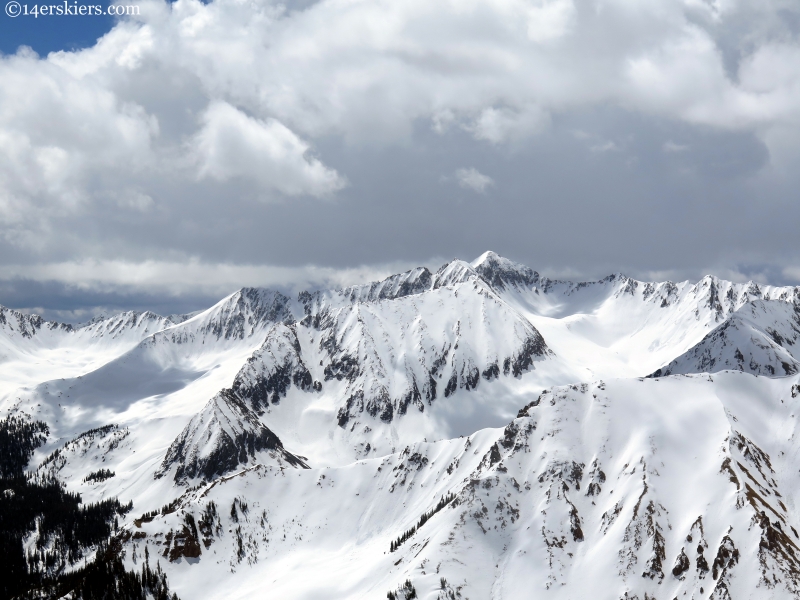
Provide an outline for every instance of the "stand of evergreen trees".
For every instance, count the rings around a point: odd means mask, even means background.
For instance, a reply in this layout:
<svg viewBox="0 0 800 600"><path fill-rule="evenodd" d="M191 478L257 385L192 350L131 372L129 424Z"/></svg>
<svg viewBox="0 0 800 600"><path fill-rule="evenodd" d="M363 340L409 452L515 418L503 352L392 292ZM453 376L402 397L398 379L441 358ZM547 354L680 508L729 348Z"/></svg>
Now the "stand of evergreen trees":
<svg viewBox="0 0 800 600"><path fill-rule="evenodd" d="M49 432L49 427L42 421L29 421L19 417L10 416L0 422L0 478L6 479L21 475L27 465L34 450L43 444Z"/></svg>
<svg viewBox="0 0 800 600"><path fill-rule="evenodd" d="M394 552L398 548L406 541L433 516L449 504L455 499L455 495L450 493L442 497L434 508L427 512L423 513L419 520L415 525L405 532L390 544L390 552Z"/></svg>
<svg viewBox="0 0 800 600"><path fill-rule="evenodd" d="M72 591L74 600L145 600L148 596L160 600L170 600L166 579L159 566L155 572L146 564L141 573L126 571L120 557L121 544L114 536L118 527L118 517L132 510L132 503L122 506L116 498L82 506L80 495L67 491L61 482L54 479L32 477L24 471L35 449L44 443L48 430L46 423L13 417L0 420L0 598L38 599L60 598ZM68 573L66 569L77 564L94 548L96 552L92 562ZM35 543L26 552L22 541L36 531Z"/></svg>
<svg viewBox="0 0 800 600"><path fill-rule="evenodd" d="M21 600L38 600L62 598L70 592L75 600L179 600L176 594L170 593L166 577L158 562L155 570L150 567L148 557L140 572L126 570L120 558L120 543L116 540L111 540L110 544L101 546L94 561L83 567L68 573L63 573L57 576L46 576L31 584L22 592L8 597Z"/></svg>
<svg viewBox="0 0 800 600"><path fill-rule="evenodd" d="M107 469L101 469L91 473L84 478L83 482L89 482L98 483L106 480L115 476L114 472Z"/></svg>
<svg viewBox="0 0 800 600"><path fill-rule="evenodd" d="M410 580L406 580L395 592L389 591L387 594L387 600L412 600L418 598L416 590Z"/></svg>

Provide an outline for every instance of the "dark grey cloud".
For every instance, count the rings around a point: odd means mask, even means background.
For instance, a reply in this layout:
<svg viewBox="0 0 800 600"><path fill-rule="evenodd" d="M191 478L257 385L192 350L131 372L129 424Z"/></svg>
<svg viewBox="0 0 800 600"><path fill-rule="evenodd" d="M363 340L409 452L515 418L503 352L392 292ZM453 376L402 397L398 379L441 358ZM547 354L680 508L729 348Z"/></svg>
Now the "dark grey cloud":
<svg viewBox="0 0 800 600"><path fill-rule="evenodd" d="M163 315L186 314L199 310L203 310L219 301L218 297L188 293L177 296L170 296L138 290L117 290L105 292L92 289L82 289L55 281L36 281L17 278L0 281L0 297L3 305L38 314L49 320L72 323L82 323L99 314L111 314L131 310L143 312L149 310Z"/></svg>

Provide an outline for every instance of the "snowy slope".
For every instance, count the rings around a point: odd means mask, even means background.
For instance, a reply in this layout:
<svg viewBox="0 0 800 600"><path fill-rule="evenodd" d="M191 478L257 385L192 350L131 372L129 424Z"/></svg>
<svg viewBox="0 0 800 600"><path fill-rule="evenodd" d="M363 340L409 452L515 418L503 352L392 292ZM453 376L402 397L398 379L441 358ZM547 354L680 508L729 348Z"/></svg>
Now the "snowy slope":
<svg viewBox="0 0 800 600"><path fill-rule="evenodd" d="M0 306L0 395L17 387L57 377L72 377L88 372L130 349L148 336L173 325L173 321L150 312L139 313L130 311L109 317L99 317L83 325L76 326L46 321L36 315L27 315Z"/></svg>
<svg viewBox="0 0 800 600"><path fill-rule="evenodd" d="M410 580L422 598L522 598L532 591L556 598L703 598L798 597L798 530L795 419L799 397L799 289L730 283L709 276L696 283L642 282L620 275L585 283L555 281L489 251L471 263L455 259L434 272L421 267L380 281L338 290L302 292L296 302L274 291L244 288L198 314L166 318L148 313L125 313L73 328L3 309L0 325L0 414L22 414L48 422L51 434L30 467L57 477L88 502L113 496L135 503L132 518L166 506L163 514L125 523L127 562L141 561L145 543L161 561L180 597L382 598Z"/></svg>
<svg viewBox="0 0 800 600"><path fill-rule="evenodd" d="M53 423L58 444L86 430L114 422L137 427L157 418L171 438L148 444L148 469L155 469L167 447L220 390L229 389L295 452L309 457L313 464L346 464L358 457L382 455L419 439L442 439L505 423L517 411L520 394L536 393L549 386L596 377L646 376L697 346L711 332L724 332L727 319L759 301L772 306L772 318L760 327L792 345L797 289L732 284L708 277L696 284L642 283L617 274L596 282L574 284L544 279L530 269L489 252L470 263L454 259L433 274L422 267L375 283L334 291L300 294L298 305L276 292L245 288L203 312L148 337L141 343L82 376L18 388L6 397L5 407L25 411ZM775 368L787 363L779 348L757 364ZM108 324L83 333L88 340L117 329ZM741 352L758 352L762 342L752 337ZM683 372L707 370L702 362L684 367Z"/></svg>
<svg viewBox="0 0 800 600"><path fill-rule="evenodd" d="M300 295L306 315L291 330L291 341L278 342L284 334L264 345L286 348L292 359L269 352L253 357L236 378L235 393L257 411L268 411L264 422L318 464L339 464L359 456L379 455L421 438L440 439L474 431L481 426L502 424L514 413L518 394L538 391L551 385L596 377L644 376L696 346L711 332L723 331L728 318L739 317L760 301L772 307L774 314L762 329L781 336L787 348L794 338L796 289L733 284L708 277L696 284L642 283L623 276L611 276L599 282L576 284L541 279L533 270L488 252L470 264L455 259L433 274L420 268L375 283L333 292ZM784 373L785 351L762 358L763 373ZM757 354L762 341L750 338L743 351ZM683 372L708 371L699 364Z"/></svg>
<svg viewBox="0 0 800 600"><path fill-rule="evenodd" d="M397 446L428 436L440 438L446 433L438 416L427 417L445 401L456 402L455 396L480 388L491 397L491 382L514 382L552 355L536 330L477 277L453 284L440 286L424 293L404 288L392 280L356 290L301 295L304 317L297 322L274 322L266 332L264 342L249 358L234 379L230 392L262 417L264 422L297 450L317 461L333 464L349 463L357 456L387 453ZM368 300L350 300L354 295ZM406 415L413 418L401 424Z"/></svg>
<svg viewBox="0 0 800 600"><path fill-rule="evenodd" d="M740 307L719 326L688 351L655 372L654 376L682 373L716 372L727 369L733 369L761 375L790 375L800 371L799 350L795 346L800 335L800 306L780 301L758 299Z"/></svg>
<svg viewBox="0 0 800 600"><path fill-rule="evenodd" d="M146 544L150 557L157 557L178 593L191 598L381 598L409 579L420 598L673 598L792 598L800 596L797 491L800 480L795 464L798 452L797 420L800 413L797 379L756 378L748 374L723 373L713 376L674 377L651 380L615 380L556 388L536 397L506 429L481 431L468 438L412 445L398 453L337 468L288 470L262 465L182 493L170 513L130 527L127 561L141 560ZM195 557L183 553L186 546L200 550ZM394 552L389 548L411 530ZM432 514L451 493L454 499ZM430 518L416 528L425 512Z"/></svg>
<svg viewBox="0 0 800 600"><path fill-rule="evenodd" d="M36 459L41 460L79 438L83 432L100 429L112 424L127 432L125 444L113 445L90 460L73 452L64 454L62 468L68 487L79 489L81 480L100 467L115 470L115 480L103 486L91 486L85 498L98 500L113 488L114 494L160 506L160 497L173 483L171 479L154 482L154 475L159 469L171 444L219 391L231 385L237 372L263 340L265 333L275 320L290 319L289 299L278 293L265 290L243 289L196 316L151 334L124 352L108 351L100 366L81 375L50 380L12 389L1 402L6 412L26 414L49 423L51 433L49 442L37 451ZM249 432L265 442L267 450L272 445L260 430Z"/></svg>
<svg viewBox="0 0 800 600"><path fill-rule="evenodd" d="M81 341L105 351L105 359L97 366L70 378L64 377L16 390L5 399L15 407L44 415L51 413L63 397L68 419L86 425L104 425L98 421L106 416L102 412L122 413L141 400L176 392L229 362L234 375L246 359L260 344L266 331L274 321L290 318L289 299L275 292L263 290L243 289L213 307L179 324L163 327L164 319L151 319L147 314L138 316L126 314L94 323L75 331L72 352L79 353ZM200 406L218 391L219 387L210 391ZM117 346L112 342L125 338L125 343ZM148 318L157 322L148 326Z"/></svg>
<svg viewBox="0 0 800 600"><path fill-rule="evenodd" d="M148 443L148 469L160 462L167 447L220 390L229 389L295 452L308 456L313 464L346 464L360 456L377 456L422 439L442 439L505 423L517 411L520 394L536 393L549 386L595 378L645 376L678 359L669 372L701 372L710 368L702 357L741 352L748 364L763 365L752 372L783 374L794 359L788 354L795 338L797 289L728 283L709 276L697 283L643 283L616 274L597 282L575 283L546 280L530 269L489 252L470 263L454 259L432 274L422 267L378 282L339 290L300 294L298 303L269 290L244 289L180 323L169 325L153 315L122 315L64 333L92 348L71 353L80 356L99 355L81 375L36 383L46 378L17 369L26 379L23 386L11 379L3 404L6 410L21 410L53 423L54 443L61 443L88 429L115 423L136 427L157 418L171 437ZM760 330L734 346L725 337L732 319L740 319L759 302L769 307L768 315L747 321ZM25 362L25 369L47 373L38 360ZM153 329L160 329L131 348L130 344ZM18 322L33 330L35 323L17 315ZM693 352L701 357L693 362L678 358ZM39 323L37 332L63 329ZM720 368L734 363L714 358Z"/></svg>
<svg viewBox="0 0 800 600"><path fill-rule="evenodd" d="M459 389L475 389L482 379L489 381L508 375L517 377L551 354L538 331L477 278L448 280L448 264L434 277L434 288L423 293L403 296L373 303L356 303L338 306L324 298L306 304L306 316L298 323L308 330L308 335L322 356L322 380L348 381L345 404L338 410L337 419L342 428L363 412L390 423L396 414L404 415L412 405L421 411L439 396L448 397Z"/></svg>
<svg viewBox="0 0 800 600"><path fill-rule="evenodd" d="M776 315L773 323L764 322L764 326L793 335L794 309L800 301L798 288L762 286L753 283L735 284L709 276L696 283L652 283L640 282L621 275L613 275L597 282L575 283L541 279L532 287L514 290L504 295L506 300L517 307L540 331L553 351L582 374L578 379L591 379L595 377L627 377L648 375L690 350L735 314L742 314L752 302L765 302ZM770 364L779 373L783 373L782 364L773 360ZM700 365L685 372L702 372Z"/></svg>

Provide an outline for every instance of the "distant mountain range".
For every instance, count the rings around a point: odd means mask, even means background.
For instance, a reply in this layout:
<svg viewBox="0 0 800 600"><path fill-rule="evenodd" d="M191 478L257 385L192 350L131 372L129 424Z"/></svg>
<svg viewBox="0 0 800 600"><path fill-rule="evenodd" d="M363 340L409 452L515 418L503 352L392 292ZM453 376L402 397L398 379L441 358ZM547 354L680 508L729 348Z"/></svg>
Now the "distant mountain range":
<svg viewBox="0 0 800 600"><path fill-rule="evenodd" d="M453 259L434 273L422 267L379 281L342 289L302 292L294 299L270 290L244 288L197 314L167 317L131 311L73 327L0 307L0 415L46 424L48 433L27 467L39 477L58 480L88 503L114 497L134 507L119 523L114 542L127 569L157 562L180 598L290 598L561 599L800 598L800 476L797 420L800 416L800 288L731 283L709 276L698 282L640 282L616 273L593 283L546 279L533 270L488 251L471 263ZM59 555L49 568L68 572L76 562Z"/></svg>

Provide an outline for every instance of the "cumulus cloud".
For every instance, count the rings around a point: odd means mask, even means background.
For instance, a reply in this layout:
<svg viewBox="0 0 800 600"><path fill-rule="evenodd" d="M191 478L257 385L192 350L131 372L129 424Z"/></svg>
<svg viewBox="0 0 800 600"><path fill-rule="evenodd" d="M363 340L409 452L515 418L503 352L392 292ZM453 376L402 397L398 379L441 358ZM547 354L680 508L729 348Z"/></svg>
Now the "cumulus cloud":
<svg viewBox="0 0 800 600"><path fill-rule="evenodd" d="M158 134L158 121L134 103L120 99L112 90L98 82L76 79L60 67L24 49L16 55L0 59L0 199L0 224L15 230L29 228L46 216L36 211L45 209L51 216L78 210L89 204L93 192L104 187L103 173L125 173L127 178L153 166L152 141ZM116 179L112 187L117 191L126 184Z"/></svg>
<svg viewBox="0 0 800 600"><path fill-rule="evenodd" d="M189 176L180 169L193 151L201 176L220 182L248 179L255 195L267 191L288 195L327 196L343 188L346 177L309 152L315 137L335 135L355 143L386 145L406 143L420 119L443 134L457 124L479 140L497 145L539 134L555 114L602 104L713 127L752 130L776 151L786 148L786 130L800 145L800 47L774 17L777 10L792 10L790 6L758 2L714 4L665 2L643 4L605 3L601 11L587 0L484 0L432 2L425 0L354 2L323 0L298 11L268 0L245 3L234 1L146 0L136 20L123 20L93 48L40 58L26 51L0 59L0 166L2 193L0 220L32 227L29 206L46 206L56 212L84 208L113 188L153 197L151 189ZM723 42L741 57L732 75L721 50ZM751 22L749 30L739 32L743 15Z"/></svg>
<svg viewBox="0 0 800 600"><path fill-rule="evenodd" d="M336 171L325 166L317 159L309 155L310 146L275 118L264 121L251 118L226 102L213 102L202 116L203 126L192 141L199 163L199 176L225 181L233 177L245 177L257 181L263 189L275 189L289 196L305 194L318 197L330 195L344 186L344 181Z"/></svg>
<svg viewBox="0 0 800 600"><path fill-rule="evenodd" d="M496 144L524 138L535 133L547 125L550 116L538 106L527 106L517 110L505 108L488 107L482 110L474 121L465 125L464 128L472 133L476 139L483 140Z"/></svg>
<svg viewBox="0 0 800 600"><path fill-rule="evenodd" d="M494 181L488 176L481 173L475 168L461 168L456 170L455 174L456 180L462 188L471 190L477 193L483 194L489 186L494 185Z"/></svg>

